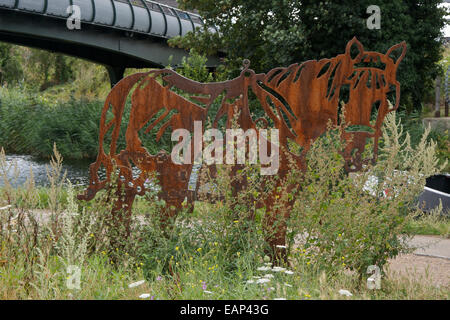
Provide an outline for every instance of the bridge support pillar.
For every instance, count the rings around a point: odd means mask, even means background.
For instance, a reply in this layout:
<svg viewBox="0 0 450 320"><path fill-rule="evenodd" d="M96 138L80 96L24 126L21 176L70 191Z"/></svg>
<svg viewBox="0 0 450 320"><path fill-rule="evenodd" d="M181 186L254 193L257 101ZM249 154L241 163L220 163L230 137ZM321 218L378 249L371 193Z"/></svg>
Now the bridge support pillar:
<svg viewBox="0 0 450 320"><path fill-rule="evenodd" d="M106 66L109 76L110 80L111 88L115 86L123 77L124 75L125 69L124 67L110 66Z"/></svg>

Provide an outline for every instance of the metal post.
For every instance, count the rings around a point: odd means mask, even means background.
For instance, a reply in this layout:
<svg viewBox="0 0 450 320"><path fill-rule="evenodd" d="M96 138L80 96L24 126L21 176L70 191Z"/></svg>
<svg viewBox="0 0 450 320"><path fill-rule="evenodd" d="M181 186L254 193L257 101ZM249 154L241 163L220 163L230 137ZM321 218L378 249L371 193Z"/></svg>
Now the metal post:
<svg viewBox="0 0 450 320"><path fill-rule="evenodd" d="M149 26L147 32L147 33L151 33L152 26L152 22L151 13L146 1L145 0L141 0L142 3L145 7L147 11L149 19Z"/></svg>
<svg viewBox="0 0 450 320"><path fill-rule="evenodd" d="M109 75L111 88L112 88L122 79L124 75L125 69L124 67L110 66L106 66L106 68L108 72Z"/></svg>
<svg viewBox="0 0 450 320"><path fill-rule="evenodd" d="M89 22L93 22L95 21L96 11L95 0L91 0L92 8L93 11L91 21Z"/></svg>
<svg viewBox="0 0 450 320"><path fill-rule="evenodd" d="M449 66L446 72L445 77L445 117L448 117L449 115L449 99L448 84L450 70L450 66Z"/></svg>
<svg viewBox="0 0 450 320"><path fill-rule="evenodd" d="M439 75L436 79L435 92L435 112L434 116L436 117L440 117L440 93L441 79Z"/></svg>

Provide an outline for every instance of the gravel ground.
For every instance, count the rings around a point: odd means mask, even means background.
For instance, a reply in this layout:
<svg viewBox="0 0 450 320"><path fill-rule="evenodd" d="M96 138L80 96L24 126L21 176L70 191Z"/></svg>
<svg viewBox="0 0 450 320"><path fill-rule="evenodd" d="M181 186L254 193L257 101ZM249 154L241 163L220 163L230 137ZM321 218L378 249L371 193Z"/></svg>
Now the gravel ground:
<svg viewBox="0 0 450 320"><path fill-rule="evenodd" d="M421 256L414 254L404 254L406 255L401 255L389 261L389 265L388 274L392 276L405 276L412 280L417 280L432 284L439 287L448 287L450 291L450 261L449 259Z"/></svg>

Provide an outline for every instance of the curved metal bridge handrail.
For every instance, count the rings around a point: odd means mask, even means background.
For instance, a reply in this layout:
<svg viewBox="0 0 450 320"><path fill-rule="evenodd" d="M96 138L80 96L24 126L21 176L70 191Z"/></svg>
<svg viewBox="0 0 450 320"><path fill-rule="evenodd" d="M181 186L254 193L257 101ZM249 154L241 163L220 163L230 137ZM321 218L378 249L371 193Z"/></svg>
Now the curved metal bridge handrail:
<svg viewBox="0 0 450 320"><path fill-rule="evenodd" d="M86 0L90 5L92 9L92 13L90 17L83 18L83 22L96 25L109 27L139 33L167 38L169 30L168 14L177 18L179 30L179 36L185 33L183 27L189 31L195 32L195 27L201 25L197 22L199 21L203 24L203 19L197 14L185 11L163 4L154 1L142 0L137 1L127 0L110 0L112 11L112 22L96 22L96 19L101 9L98 5L95 0ZM19 7L21 0L15 0L13 5L9 6L1 6L0 9L21 11L33 14L46 16L50 15L54 18L63 18L60 16L49 14L49 5L48 0L44 0L42 10L37 11L20 8ZM116 2L128 3L131 11L131 19L129 27L119 26L116 25L117 19L119 14ZM145 31L143 30L136 29L137 18L136 15L136 7L140 7L146 10L148 17L148 26ZM152 16L152 12L161 14L163 21L163 33L158 33L152 32L152 27L155 25ZM189 21L192 29L188 26L182 23L182 20ZM70 5L74 4L74 0L69 0ZM194 22L193 16L197 20Z"/></svg>

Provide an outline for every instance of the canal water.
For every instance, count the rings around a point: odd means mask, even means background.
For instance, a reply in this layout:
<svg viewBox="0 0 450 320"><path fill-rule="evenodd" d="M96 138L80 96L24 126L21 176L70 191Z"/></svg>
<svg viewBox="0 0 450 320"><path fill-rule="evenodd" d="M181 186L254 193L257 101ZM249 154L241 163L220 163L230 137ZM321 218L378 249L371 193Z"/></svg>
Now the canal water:
<svg viewBox="0 0 450 320"><path fill-rule="evenodd" d="M8 170L7 174L9 182L15 187L22 186L30 175L30 170L32 170L36 186L48 186L49 184L47 173L50 168L50 161L39 159L29 155L7 155L6 159ZM66 178L69 179L72 185L88 185L89 181L89 166L94 160L86 160L84 161L63 161L63 165L62 172L66 172ZM197 182L200 165L194 165L192 173L190 177L189 186L189 190L194 190ZM137 176L141 173L138 168L133 168L133 176ZM104 167L103 170L98 173L100 179L105 178ZM4 180L0 171L0 187L4 186Z"/></svg>
<svg viewBox="0 0 450 320"><path fill-rule="evenodd" d="M35 182L37 186L47 186L49 182L47 175L47 170L50 170L50 161L46 160L38 159L32 156L26 155L6 155L7 167L7 175L10 182L14 187L22 186L30 175L30 170L32 170ZM86 185L89 181L89 164L94 161L63 161L63 171L67 172L66 178L70 180L73 185ZM0 187L4 185L3 177L0 177Z"/></svg>

